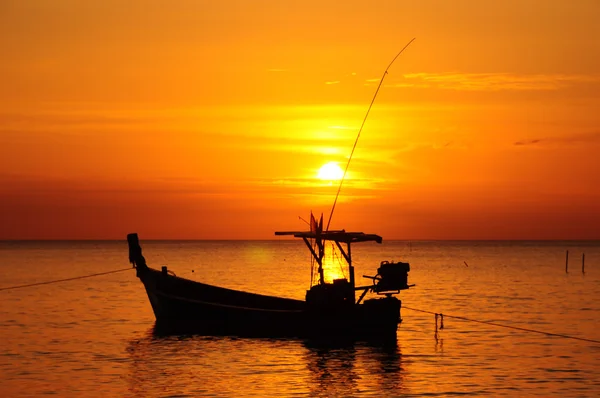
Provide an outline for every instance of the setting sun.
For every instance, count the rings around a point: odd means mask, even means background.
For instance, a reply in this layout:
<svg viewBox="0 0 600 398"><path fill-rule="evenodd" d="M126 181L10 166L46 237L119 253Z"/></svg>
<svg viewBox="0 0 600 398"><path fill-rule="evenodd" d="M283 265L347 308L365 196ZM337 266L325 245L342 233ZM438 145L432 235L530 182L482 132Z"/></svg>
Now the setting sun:
<svg viewBox="0 0 600 398"><path fill-rule="evenodd" d="M322 166L318 171L317 178L329 181L342 179L344 172L339 165L335 162L329 162Z"/></svg>

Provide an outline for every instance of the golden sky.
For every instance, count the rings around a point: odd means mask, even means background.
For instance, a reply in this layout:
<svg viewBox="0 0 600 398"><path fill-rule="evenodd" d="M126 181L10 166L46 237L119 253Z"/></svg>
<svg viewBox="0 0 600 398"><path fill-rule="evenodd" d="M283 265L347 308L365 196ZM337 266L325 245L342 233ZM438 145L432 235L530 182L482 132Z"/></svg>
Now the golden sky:
<svg viewBox="0 0 600 398"><path fill-rule="evenodd" d="M303 229L310 212L329 214L338 184L316 179L320 167L329 161L345 166L359 128L385 67L411 38L417 38L391 68L363 130L330 227L381 234L385 239L600 239L600 0L446 1L303 1L3 0L0 7L0 239L123 239L128 232L138 232L143 239L271 239L275 230Z"/></svg>

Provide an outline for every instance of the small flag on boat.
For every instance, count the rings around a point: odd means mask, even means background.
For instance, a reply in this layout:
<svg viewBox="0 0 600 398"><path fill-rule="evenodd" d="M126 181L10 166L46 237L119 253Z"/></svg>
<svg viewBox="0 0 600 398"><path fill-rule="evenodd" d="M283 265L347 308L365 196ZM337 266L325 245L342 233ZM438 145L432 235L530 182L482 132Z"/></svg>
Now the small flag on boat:
<svg viewBox="0 0 600 398"><path fill-rule="evenodd" d="M310 232L312 233L319 234L322 232L323 228L323 215L322 213L320 219L318 222L311 211L310 222Z"/></svg>

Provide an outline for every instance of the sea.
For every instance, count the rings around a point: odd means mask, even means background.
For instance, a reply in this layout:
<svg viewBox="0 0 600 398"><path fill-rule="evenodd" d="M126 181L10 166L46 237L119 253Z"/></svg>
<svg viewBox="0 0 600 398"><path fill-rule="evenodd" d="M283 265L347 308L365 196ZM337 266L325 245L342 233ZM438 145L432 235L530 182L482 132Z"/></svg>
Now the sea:
<svg viewBox="0 0 600 398"><path fill-rule="evenodd" d="M126 239L119 241L0 241L0 397L193 397L204 396L229 397L358 397L365 396L410 397L462 396L523 397L529 396L600 397L600 241L392 241L359 243L352 247L357 280L371 284L363 275L373 276L382 260L410 262L409 283L415 285L399 294L403 304L396 342L246 338L233 336L161 335L154 332L154 317L144 288L129 265ZM164 266L183 277L230 288L303 300L311 281L310 255L302 241L285 239L269 241L143 241L142 246L148 265L159 269ZM345 275L333 251L326 263L326 277L334 278ZM103 275L24 287L20 286L97 274Z"/></svg>

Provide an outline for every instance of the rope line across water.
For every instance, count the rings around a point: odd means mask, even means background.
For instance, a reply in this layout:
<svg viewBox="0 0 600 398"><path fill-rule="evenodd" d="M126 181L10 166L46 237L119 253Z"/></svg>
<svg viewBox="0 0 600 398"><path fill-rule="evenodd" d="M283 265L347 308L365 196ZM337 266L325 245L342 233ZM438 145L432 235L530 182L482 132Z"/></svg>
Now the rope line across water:
<svg viewBox="0 0 600 398"><path fill-rule="evenodd" d="M500 324L494 322L477 320L464 317L445 314L409 307L403 305L402 308L410 310L436 315L440 314L446 317L457 319L469 322L479 323L494 326L535 333L558 337L566 338L600 344L600 340L597 340L573 336L562 334L541 331L533 329L514 326Z"/></svg>
<svg viewBox="0 0 600 398"><path fill-rule="evenodd" d="M0 288L0 291L17 289L21 288L37 286L69 281L87 278L104 275L121 272L134 269L134 268L130 267L125 268L116 270L93 274L74 277L56 280L47 281L15 286L5 287Z"/></svg>
<svg viewBox="0 0 600 398"><path fill-rule="evenodd" d="M460 320L493 326L547 335L548 336L553 336L600 344L600 340L591 339L579 337L556 333L546 332L533 329L507 325L500 324L494 322L472 319L465 317L434 312L415 308L406 306L402 306L402 308L414 311L436 315L439 315ZM28 284L0 288L0 291L12 290L22 288L44 285L76 280L111 274L135 269L131 267L120 269L98 273L74 277Z"/></svg>

